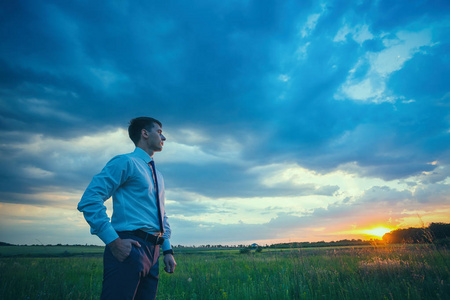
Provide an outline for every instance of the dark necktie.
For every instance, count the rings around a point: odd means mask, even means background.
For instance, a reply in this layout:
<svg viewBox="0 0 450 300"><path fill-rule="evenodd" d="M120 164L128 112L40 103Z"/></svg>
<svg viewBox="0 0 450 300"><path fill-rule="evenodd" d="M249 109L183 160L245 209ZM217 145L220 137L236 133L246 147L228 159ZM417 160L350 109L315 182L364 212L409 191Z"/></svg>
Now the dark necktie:
<svg viewBox="0 0 450 300"><path fill-rule="evenodd" d="M156 200L157 204L158 214L160 229L161 235L164 231L160 204L159 194L159 190L157 178L156 173L155 165L153 159L149 164L152 170L153 177L155 185L156 195Z"/></svg>

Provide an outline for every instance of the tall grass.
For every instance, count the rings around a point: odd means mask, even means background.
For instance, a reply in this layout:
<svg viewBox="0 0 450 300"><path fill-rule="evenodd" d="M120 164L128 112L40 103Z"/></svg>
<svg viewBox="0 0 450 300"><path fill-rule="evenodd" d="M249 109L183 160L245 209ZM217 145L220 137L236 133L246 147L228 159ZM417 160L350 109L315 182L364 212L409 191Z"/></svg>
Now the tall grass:
<svg viewBox="0 0 450 300"><path fill-rule="evenodd" d="M98 299L101 291L102 265L102 261L100 257L94 258L70 258L63 257L59 258L4 258L0 259L0 299L94 299Z"/></svg>
<svg viewBox="0 0 450 300"><path fill-rule="evenodd" d="M184 257L177 271L177 276L169 277L163 273L160 288L159 299L450 299L449 270L447 266L450 258L446 250L444 255L438 255L435 249L424 247L418 248L404 247L384 248L372 248L294 251L233 256L196 256Z"/></svg>
<svg viewBox="0 0 450 300"><path fill-rule="evenodd" d="M402 246L396 247L351 248L331 249L312 249L271 252L265 250L261 253L240 254L235 251L184 253L178 253L176 257L178 265L175 273L170 275L161 271L158 299L332 299L450 299L450 274L449 269L450 255L446 249L438 250L430 246ZM98 299L101 290L102 262L100 257L94 258L73 257L69 258L0 258L0 299Z"/></svg>

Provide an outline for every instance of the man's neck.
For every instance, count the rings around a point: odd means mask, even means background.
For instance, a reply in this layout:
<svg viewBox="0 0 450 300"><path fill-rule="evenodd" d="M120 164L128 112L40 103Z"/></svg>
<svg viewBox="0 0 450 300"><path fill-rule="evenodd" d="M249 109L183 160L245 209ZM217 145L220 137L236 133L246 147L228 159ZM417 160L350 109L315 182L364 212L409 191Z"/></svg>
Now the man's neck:
<svg viewBox="0 0 450 300"><path fill-rule="evenodd" d="M155 152L147 148L140 144L139 143L136 147L140 148L141 149L147 153L150 157L153 157L154 153Z"/></svg>

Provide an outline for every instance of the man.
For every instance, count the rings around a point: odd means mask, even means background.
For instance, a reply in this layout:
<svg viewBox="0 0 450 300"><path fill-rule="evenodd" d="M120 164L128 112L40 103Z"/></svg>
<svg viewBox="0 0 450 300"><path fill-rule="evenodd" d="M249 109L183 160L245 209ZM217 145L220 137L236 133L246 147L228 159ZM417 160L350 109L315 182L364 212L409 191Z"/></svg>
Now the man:
<svg viewBox="0 0 450 300"><path fill-rule="evenodd" d="M158 120L147 117L140 117L131 120L128 129L129 136L137 148L131 153L117 156L107 163L103 170L95 176L87 188L78 205L78 210L83 212L85 218L91 227L91 233L96 235L105 243L103 285L101 299L155 299L157 290L159 274L159 248L161 244L164 256L165 271L173 274L176 264L169 240L171 232L165 211L165 194L163 176L154 168L153 154L162 150L165 139L162 133L162 124ZM113 205L113 214L110 221L106 213L104 202L112 196Z"/></svg>

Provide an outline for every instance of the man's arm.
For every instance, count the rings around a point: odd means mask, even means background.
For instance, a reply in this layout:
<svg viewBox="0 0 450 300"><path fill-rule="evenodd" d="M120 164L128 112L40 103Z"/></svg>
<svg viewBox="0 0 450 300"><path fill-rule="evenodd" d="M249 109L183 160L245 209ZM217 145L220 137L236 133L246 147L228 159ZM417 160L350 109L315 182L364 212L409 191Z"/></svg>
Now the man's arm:
<svg viewBox="0 0 450 300"><path fill-rule="evenodd" d="M170 225L168 221L168 218L165 211L164 212L163 220L164 232L163 236L165 240L162 246L162 250L165 251L171 250L172 248L170 242L171 234L171 230Z"/></svg>
<svg viewBox="0 0 450 300"><path fill-rule="evenodd" d="M84 193L78 205L78 210L82 212L91 229L91 233L97 235L105 244L109 244L114 241L119 237L110 222L110 220L106 212L106 208L103 202L111 197L115 190L127 180L129 172L128 171L129 167L128 160L121 155L110 160L100 173L94 176L94 177Z"/></svg>
<svg viewBox="0 0 450 300"><path fill-rule="evenodd" d="M168 273L173 273L177 264L173 256L173 251L170 243L171 231L170 225L168 221L168 218L165 211L164 212L163 224L164 228L164 233L163 238L164 236L165 240L162 246L162 248L164 256L164 262L165 266L164 270Z"/></svg>

